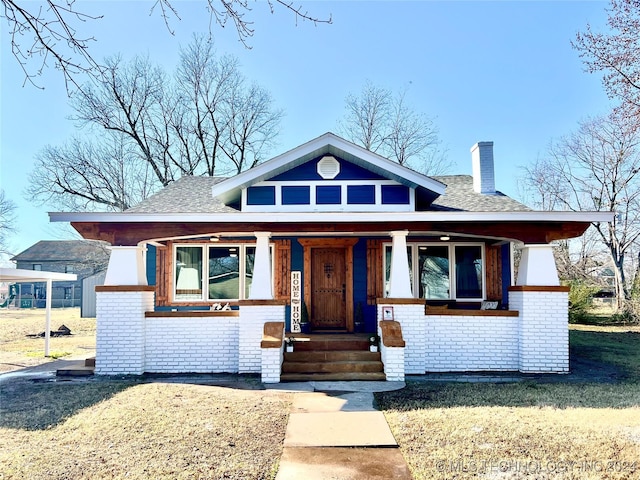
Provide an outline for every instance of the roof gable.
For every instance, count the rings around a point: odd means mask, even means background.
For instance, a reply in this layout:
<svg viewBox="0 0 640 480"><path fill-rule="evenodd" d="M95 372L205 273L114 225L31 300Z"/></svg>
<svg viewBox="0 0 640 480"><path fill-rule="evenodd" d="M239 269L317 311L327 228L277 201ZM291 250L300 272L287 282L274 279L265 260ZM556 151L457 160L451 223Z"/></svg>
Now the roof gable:
<svg viewBox="0 0 640 480"><path fill-rule="evenodd" d="M319 137L253 168L217 184L212 189L213 196L220 200L227 205L239 203L243 190L264 181L284 180L289 179L295 169L299 173L303 172L309 176L313 175L313 161L318 160L327 155L336 157L351 165L350 171L368 172L372 178L388 179L410 188L422 191L422 195L432 200L443 194L446 186L436 180L402 166L397 163L366 150L331 133L327 133Z"/></svg>

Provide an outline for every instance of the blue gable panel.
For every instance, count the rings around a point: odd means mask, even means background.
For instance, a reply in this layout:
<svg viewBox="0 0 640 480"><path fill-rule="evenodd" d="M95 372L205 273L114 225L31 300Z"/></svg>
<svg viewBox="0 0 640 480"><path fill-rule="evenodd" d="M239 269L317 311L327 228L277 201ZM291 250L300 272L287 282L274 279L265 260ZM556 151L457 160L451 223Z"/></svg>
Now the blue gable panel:
<svg viewBox="0 0 640 480"><path fill-rule="evenodd" d="M372 172L364 168L343 160L340 160L340 173L336 176L335 180L378 180L385 179L385 177Z"/></svg>
<svg viewBox="0 0 640 480"><path fill-rule="evenodd" d="M146 264L146 274L148 285L156 285L156 247L152 245L147 245Z"/></svg>
<svg viewBox="0 0 640 480"><path fill-rule="evenodd" d="M509 297L509 287L511 283L511 253L510 244L504 244L501 248L502 276L502 292L503 304L507 304Z"/></svg>
<svg viewBox="0 0 640 480"><path fill-rule="evenodd" d="M296 167L281 174L268 179L272 181L297 181L306 180L315 181L324 179L317 173L317 163L323 157L318 158ZM334 157L340 164L340 171L334 180L378 180L386 178L347 161Z"/></svg>
<svg viewBox="0 0 640 480"><path fill-rule="evenodd" d="M347 188L347 203L352 205L357 204L362 204L371 205L375 204L375 189L374 185L349 185Z"/></svg>
<svg viewBox="0 0 640 480"><path fill-rule="evenodd" d="M310 186L282 186L282 205L310 205Z"/></svg>
<svg viewBox="0 0 640 480"><path fill-rule="evenodd" d="M332 205L341 204L341 187L338 185L332 185L328 186L316 186L316 204L321 205Z"/></svg>
<svg viewBox="0 0 640 480"><path fill-rule="evenodd" d="M275 186L257 186L255 187L249 187L247 190L247 205L275 205Z"/></svg>
<svg viewBox="0 0 640 480"><path fill-rule="evenodd" d="M320 159L315 159L315 160L308 162L269 179L271 181L290 181L309 180L313 181L322 180L322 177L317 172L317 161Z"/></svg>
<svg viewBox="0 0 640 480"><path fill-rule="evenodd" d="M401 204L406 205L410 203L409 188L403 185L382 185L381 190L382 204Z"/></svg>

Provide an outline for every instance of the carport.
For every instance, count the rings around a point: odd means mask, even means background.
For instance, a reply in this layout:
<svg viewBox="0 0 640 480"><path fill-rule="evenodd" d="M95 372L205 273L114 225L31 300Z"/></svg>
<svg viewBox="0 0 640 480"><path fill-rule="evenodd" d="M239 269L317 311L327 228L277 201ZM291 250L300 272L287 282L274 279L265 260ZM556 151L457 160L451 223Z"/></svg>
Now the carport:
<svg viewBox="0 0 640 480"><path fill-rule="evenodd" d="M56 281L73 281L77 280L77 275L64 273L18 269L6 268L0 268L0 282L23 282L27 281L38 282L46 282L46 307L45 336L45 346L44 353L45 357L49 356L50 329L51 315L52 282Z"/></svg>

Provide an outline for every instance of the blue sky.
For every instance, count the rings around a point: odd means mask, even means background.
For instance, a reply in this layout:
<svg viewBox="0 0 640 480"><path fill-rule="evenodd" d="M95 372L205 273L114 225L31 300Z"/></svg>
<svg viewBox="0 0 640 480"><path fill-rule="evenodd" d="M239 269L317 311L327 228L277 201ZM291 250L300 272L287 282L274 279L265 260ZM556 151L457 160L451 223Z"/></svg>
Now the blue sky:
<svg viewBox="0 0 640 480"><path fill-rule="evenodd" d="M367 80L395 91L406 88L413 108L434 118L454 173L471 174L470 147L477 141L494 140L497 189L517 198L516 177L520 174L519 167L528 164L543 154L550 140L573 131L582 118L607 113L609 105L598 76L585 73L577 53L569 43L588 22L598 29L605 25L607 2L595 1L467 1L386 1L302 2L303 8L320 18L332 14L333 25L316 25L295 20L292 14L279 7L272 16L265 1L250 2L256 35L249 40L251 50L241 45L231 24L224 29L212 26L217 52L237 55L245 75L271 91L277 107L286 110L276 155L336 128L344 112L344 100L348 93L358 93ZM61 75L52 69L38 80L45 90L23 85L24 76L12 56L5 24L1 26L1 110L0 185L18 206L18 231L11 243L16 254L40 240L61 238L64 232L48 222L47 212L59 210L53 205L37 206L23 196L35 156L46 144L61 145L78 129L68 118L70 111ZM97 38L90 50L97 59L120 52L125 58L144 53L171 72L177 65L180 45L188 44L194 32L208 31L208 18L204 1L174 1L183 20L170 23L176 34L170 35L157 12L149 17L152 1L80 2L105 18L80 27Z"/></svg>

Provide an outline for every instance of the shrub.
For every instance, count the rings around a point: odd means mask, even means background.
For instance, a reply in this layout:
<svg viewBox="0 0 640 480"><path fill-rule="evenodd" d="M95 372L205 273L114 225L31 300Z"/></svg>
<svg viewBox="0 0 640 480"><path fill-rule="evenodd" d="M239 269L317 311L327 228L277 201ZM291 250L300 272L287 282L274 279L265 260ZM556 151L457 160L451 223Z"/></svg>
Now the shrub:
<svg viewBox="0 0 640 480"><path fill-rule="evenodd" d="M592 299L594 294L599 291L599 287L585 282L583 281L576 280L569 282L570 289L569 296L569 319L570 323L582 323L589 315L589 311L592 305Z"/></svg>

